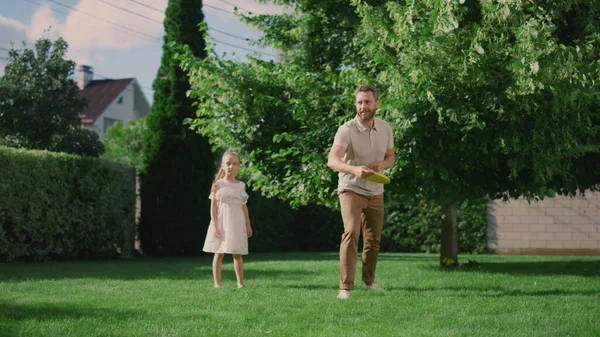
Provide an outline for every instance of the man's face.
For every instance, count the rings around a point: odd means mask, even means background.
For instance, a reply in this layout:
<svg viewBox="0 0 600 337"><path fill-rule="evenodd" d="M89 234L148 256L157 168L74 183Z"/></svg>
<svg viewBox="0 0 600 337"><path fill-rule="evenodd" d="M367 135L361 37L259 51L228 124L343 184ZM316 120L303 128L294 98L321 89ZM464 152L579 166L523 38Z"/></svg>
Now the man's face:
<svg viewBox="0 0 600 337"><path fill-rule="evenodd" d="M376 101L373 92L367 91L369 92L358 92L356 95L356 105L357 113L362 123L369 122L373 119L379 104L379 101Z"/></svg>

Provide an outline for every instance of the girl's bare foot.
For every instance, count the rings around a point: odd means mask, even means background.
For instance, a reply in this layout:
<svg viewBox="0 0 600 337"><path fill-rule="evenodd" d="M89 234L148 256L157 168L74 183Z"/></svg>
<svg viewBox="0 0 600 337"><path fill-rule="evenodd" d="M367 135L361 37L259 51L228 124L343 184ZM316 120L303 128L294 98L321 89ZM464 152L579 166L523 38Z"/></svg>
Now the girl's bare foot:
<svg viewBox="0 0 600 337"><path fill-rule="evenodd" d="M214 288L220 288L223 286L220 284L216 284L215 283Z"/></svg>
<svg viewBox="0 0 600 337"><path fill-rule="evenodd" d="M237 286L238 290L239 288L243 288L245 286L243 284L239 284L238 282Z"/></svg>

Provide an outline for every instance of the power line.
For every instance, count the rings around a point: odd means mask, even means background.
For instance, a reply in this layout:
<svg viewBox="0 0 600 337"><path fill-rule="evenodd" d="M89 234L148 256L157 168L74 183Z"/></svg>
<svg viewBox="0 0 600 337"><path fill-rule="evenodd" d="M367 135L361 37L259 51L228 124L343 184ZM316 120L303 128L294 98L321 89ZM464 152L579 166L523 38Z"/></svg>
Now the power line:
<svg viewBox="0 0 600 337"><path fill-rule="evenodd" d="M121 25L101 18L92 14L87 13L79 10L70 6L66 5L54 0L46 0L53 3L54 3L58 5L72 10L86 15L97 19L104 22L114 25L123 29L125 29L150 38L158 42L162 42L160 39L150 35Z"/></svg>
<svg viewBox="0 0 600 337"><path fill-rule="evenodd" d="M104 0L97 0L95 1L99 1L105 4L118 9L137 16L148 20L154 22L161 24L162 24L162 21L159 21L143 15L135 12L116 5L115 5Z"/></svg>
<svg viewBox="0 0 600 337"><path fill-rule="evenodd" d="M264 52L262 52L248 48L232 44L216 39L213 38L214 41L237 48L252 52L254 52L262 54L273 57L276 57L276 55Z"/></svg>
<svg viewBox="0 0 600 337"><path fill-rule="evenodd" d="M275 55L245 47L222 41L217 39L213 39L214 41L236 48L269 56L276 57ZM209 28L209 31L214 31L246 42L251 39L246 38L233 34L220 30L213 28ZM151 9L160 13L164 13L163 11L156 8L140 2L135 0L128 0L134 3L138 4ZM204 6L217 9L233 14L233 13L220 8L204 4L202 5ZM110 4L113 7L132 13L132 12L116 5ZM157 22L157 21L141 15L134 13L136 15L141 16L147 19ZM109 4L104 0L96 0L103 2Z"/></svg>
<svg viewBox="0 0 600 337"><path fill-rule="evenodd" d="M159 13L164 14L165 13L161 10L141 2L134 0L129 0L129 1L137 4L142 6L153 10L159 12Z"/></svg>
<svg viewBox="0 0 600 337"><path fill-rule="evenodd" d="M100 21L101 21L101 23L107 24L113 26L122 31L129 34L134 33L139 34L134 36L139 36L140 32L136 32L126 27L117 25L108 21L104 20L100 18L95 18ZM69 15L69 12L62 11L51 7L49 7L49 9L55 12L65 15ZM39 7L43 7L43 5L34 1L28 0L24 0L30 3ZM151 41L156 42L163 42L159 39L160 38L152 37L150 35ZM59 4L60 6L70 8L74 10L74 8L68 6L63 4ZM143 38L144 38L148 39L148 35L143 33L141 33ZM47 1L51 1L53 0L49 0Z"/></svg>
<svg viewBox="0 0 600 337"><path fill-rule="evenodd" d="M250 12L251 14L251 11L243 8L239 6L237 6L227 1L221 0L217 0L219 1L226 4L231 6L235 8L238 8L247 12Z"/></svg>
<svg viewBox="0 0 600 337"><path fill-rule="evenodd" d="M66 5L55 0L47 0L62 7L94 18L100 21L114 26L125 30L131 32L138 34L150 39L155 42L162 42L162 39L155 37L150 35L104 19L99 17L79 10L73 7ZM212 39L215 41L232 47L273 57L277 56L275 55L230 43L216 39ZM242 37L216 29L212 28L213 31L239 39L244 41L248 41L250 39ZM139 4L157 11L161 13L165 13L158 9L148 5L146 5L135 0L128 0L130 1ZM38 6L42 8L42 5L33 1L29 0L24 0ZM60 13L68 15L70 13L66 12L59 11L53 8L49 8ZM220 8L208 5L203 6L213 7L217 9L221 9ZM117 7L124 10L124 9L117 6L113 4L113 7ZM98 0L103 2L103 0Z"/></svg>
<svg viewBox="0 0 600 337"><path fill-rule="evenodd" d="M218 10L231 14L236 14L233 12L231 12L221 8L205 4L203 4L203 7L207 7Z"/></svg>
<svg viewBox="0 0 600 337"><path fill-rule="evenodd" d="M10 51L10 50L6 48L0 47L0 51L1 50L8 52Z"/></svg>
<svg viewBox="0 0 600 337"><path fill-rule="evenodd" d="M114 78L104 76L100 74L94 73L93 76L95 77L99 77L101 79L110 80L114 80ZM149 87L143 86L137 80L139 87L140 85L140 89L141 88L154 91L154 89Z"/></svg>
<svg viewBox="0 0 600 337"><path fill-rule="evenodd" d="M209 26L209 31L214 31L218 33L232 37L238 39L248 42L247 41L251 40L248 38L246 38L239 36L226 32L214 28L210 28Z"/></svg>
<svg viewBox="0 0 600 337"><path fill-rule="evenodd" d="M119 6L115 5L104 0L95 0L110 6L126 12L143 18L157 23L162 24L162 22L148 17L132 11ZM220 30L214 28L210 28L209 30L214 31L243 41L247 41L251 39L247 38L246 38L233 34ZM158 9L154 9L160 13L164 13Z"/></svg>
<svg viewBox="0 0 600 337"><path fill-rule="evenodd" d="M129 0L129 1L137 4L142 6L164 14L164 11L146 4L135 0ZM210 5L204 4L201 6L206 7L207 7L225 12L231 14L235 14L235 13L225 10L225 9Z"/></svg>

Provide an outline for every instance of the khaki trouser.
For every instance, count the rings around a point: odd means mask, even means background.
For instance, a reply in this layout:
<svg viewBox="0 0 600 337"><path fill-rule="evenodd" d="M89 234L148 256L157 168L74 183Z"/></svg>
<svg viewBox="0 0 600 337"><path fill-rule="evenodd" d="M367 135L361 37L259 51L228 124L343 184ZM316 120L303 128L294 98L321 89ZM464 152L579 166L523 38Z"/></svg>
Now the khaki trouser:
<svg viewBox="0 0 600 337"><path fill-rule="evenodd" d="M362 279L365 284L370 285L374 282L376 266L378 258L383 221L384 209L383 195L365 196L361 195L349 190L339 192L341 212L344 225L344 233L342 236L340 250L340 289L349 290L354 289L354 283L359 236L362 228L363 240L362 267Z"/></svg>

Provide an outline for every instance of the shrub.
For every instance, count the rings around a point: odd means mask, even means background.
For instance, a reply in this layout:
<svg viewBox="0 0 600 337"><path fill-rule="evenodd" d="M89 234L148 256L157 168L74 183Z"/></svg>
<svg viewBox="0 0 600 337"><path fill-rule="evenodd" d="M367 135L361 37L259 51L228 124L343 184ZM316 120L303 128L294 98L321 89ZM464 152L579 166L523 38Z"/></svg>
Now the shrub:
<svg viewBox="0 0 600 337"><path fill-rule="evenodd" d="M0 147L0 242L0 260L91 259L130 255L133 249L135 233L135 176L133 168L95 158L33 150L25 150Z"/></svg>
<svg viewBox="0 0 600 337"><path fill-rule="evenodd" d="M442 211L441 204L417 198L407 199L400 201L388 201L386 205L386 212L382 238L382 251L405 252L440 252ZM459 242L459 250L464 253L482 253L487 251L487 199L482 199L474 203L464 202L459 205L457 217Z"/></svg>

